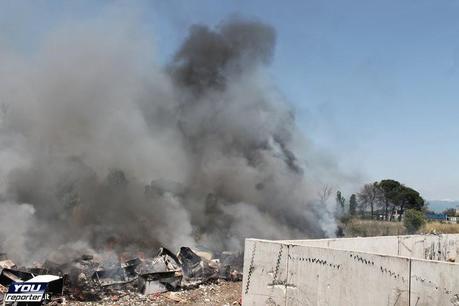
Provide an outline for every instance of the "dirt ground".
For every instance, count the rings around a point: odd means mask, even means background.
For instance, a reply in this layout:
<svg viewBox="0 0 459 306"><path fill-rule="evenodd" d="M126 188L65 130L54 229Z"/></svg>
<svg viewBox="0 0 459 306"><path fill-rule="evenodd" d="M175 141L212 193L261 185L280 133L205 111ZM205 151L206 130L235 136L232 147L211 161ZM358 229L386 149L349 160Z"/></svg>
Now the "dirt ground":
<svg viewBox="0 0 459 306"><path fill-rule="evenodd" d="M165 306L168 305L204 305L221 306L240 305L241 301L241 290L242 282L236 282L218 281L218 283L212 284L201 285L197 288L173 292L167 292L158 294L154 294L147 296L135 293L123 295L115 295L104 298L104 300L97 302L83 302L67 301L66 305L84 306L97 305L114 305L118 306L145 305Z"/></svg>

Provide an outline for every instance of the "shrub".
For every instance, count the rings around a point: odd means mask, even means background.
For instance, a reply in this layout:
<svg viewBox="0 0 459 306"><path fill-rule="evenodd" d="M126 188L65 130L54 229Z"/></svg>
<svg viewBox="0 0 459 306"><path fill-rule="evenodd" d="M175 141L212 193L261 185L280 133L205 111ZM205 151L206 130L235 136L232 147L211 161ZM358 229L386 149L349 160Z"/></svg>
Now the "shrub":
<svg viewBox="0 0 459 306"><path fill-rule="evenodd" d="M413 209L409 209L405 211L404 216L404 224L407 230L410 234L414 233L422 227L426 222L425 216L424 216L423 212L418 210Z"/></svg>

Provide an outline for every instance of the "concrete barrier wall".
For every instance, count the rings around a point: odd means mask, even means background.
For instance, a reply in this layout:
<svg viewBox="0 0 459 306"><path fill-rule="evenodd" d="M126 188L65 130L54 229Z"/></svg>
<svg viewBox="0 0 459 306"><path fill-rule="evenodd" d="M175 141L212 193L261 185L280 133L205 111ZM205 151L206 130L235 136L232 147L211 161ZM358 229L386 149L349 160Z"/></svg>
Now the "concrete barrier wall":
<svg viewBox="0 0 459 306"><path fill-rule="evenodd" d="M366 237L344 238L317 239L297 240L282 240L278 242L309 246L325 247L332 248L365 252L369 252L392 255L398 254L398 241L397 236L379 236L377 237Z"/></svg>
<svg viewBox="0 0 459 306"><path fill-rule="evenodd" d="M420 260L413 259L411 262L411 305L421 306L440 305L459 305L459 264L449 263L436 261Z"/></svg>
<svg viewBox="0 0 459 306"><path fill-rule="evenodd" d="M410 257L421 259L425 259L445 261L455 261L456 257L459 253L459 234L444 234L440 235L416 235L394 236L363 237L349 238L316 239L302 240L286 240L278 241L283 243L310 246L347 250L388 255L394 255Z"/></svg>
<svg viewBox="0 0 459 306"><path fill-rule="evenodd" d="M347 251L339 251L331 249L305 247L292 245L289 250L288 273L286 292L287 297L285 305L353 305L357 306L380 305L407 305L409 297L409 260L405 258L400 258Z"/></svg>
<svg viewBox="0 0 459 306"><path fill-rule="evenodd" d="M402 236L398 236L398 251L397 255L411 257L419 259L423 259L445 261L456 261L459 245L459 234L444 234L442 235L424 235Z"/></svg>
<svg viewBox="0 0 459 306"><path fill-rule="evenodd" d="M352 247L356 246L362 248L360 243L371 238L359 238L341 242L329 240L301 241L297 244L292 241L285 242L247 239L245 247L243 288L243 305L363 305L459 305L459 264L443 262L412 259L407 257L368 253L356 251L327 248L327 245ZM400 252L426 253L425 245L433 244L434 251L438 251L438 245L447 245L459 235L448 237L415 237L409 238L404 235L402 241L410 251L397 250L396 255ZM378 244L393 240L386 237L378 237L372 245L380 251ZM320 246L312 246L307 244L315 244Z"/></svg>
<svg viewBox="0 0 459 306"><path fill-rule="evenodd" d="M247 239L245 245L244 260L243 283L242 289L244 305L286 305L286 285L288 266L288 245L278 243L251 239Z"/></svg>
<svg viewBox="0 0 459 306"><path fill-rule="evenodd" d="M409 293L409 259L341 250L288 244L251 239L246 240L244 267L243 292L243 305L353 305L357 306L378 305L408 305Z"/></svg>

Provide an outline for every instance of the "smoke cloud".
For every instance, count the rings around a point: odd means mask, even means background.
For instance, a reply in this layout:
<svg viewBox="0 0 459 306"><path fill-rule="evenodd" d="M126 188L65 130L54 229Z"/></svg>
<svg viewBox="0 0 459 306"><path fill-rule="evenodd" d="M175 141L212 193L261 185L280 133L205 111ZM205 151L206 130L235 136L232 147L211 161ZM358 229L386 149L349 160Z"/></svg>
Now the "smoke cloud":
<svg viewBox="0 0 459 306"><path fill-rule="evenodd" d="M310 147L296 126L294 112L268 77L266 68L274 54L276 34L272 27L257 21L231 18L214 27L199 25L192 26L187 37L170 62L162 67L155 63L153 49L144 35L135 31L135 26L114 24L107 20L68 25L48 35L33 56L20 56L0 46L0 98L2 103L0 129L0 250L22 259L47 257L51 251L68 246L82 245L99 250L109 246L118 251L134 249L152 250L157 247L204 246L214 250L241 249L245 237L288 239L334 235L333 209L317 200L317 193L324 183L334 184L342 178L334 164Z"/></svg>

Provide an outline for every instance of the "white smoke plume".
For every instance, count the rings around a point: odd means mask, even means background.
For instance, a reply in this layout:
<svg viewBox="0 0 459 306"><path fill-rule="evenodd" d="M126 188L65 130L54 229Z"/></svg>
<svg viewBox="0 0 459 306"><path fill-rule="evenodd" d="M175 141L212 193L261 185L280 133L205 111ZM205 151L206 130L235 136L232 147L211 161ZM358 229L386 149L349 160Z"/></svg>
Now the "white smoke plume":
<svg viewBox="0 0 459 306"><path fill-rule="evenodd" d="M202 25L193 26L172 61L164 67L156 64L153 49L147 38L131 24L115 23L108 18L65 25L48 35L33 54L17 55L6 47L0 45L0 97L1 103L0 146L0 250L19 258L44 257L51 251L66 245L86 245L91 248L102 249L108 244L120 251L128 249L153 249L160 245L174 249L183 245L202 245L215 250L240 249L245 237L278 238L319 237L333 235L335 228L332 210L316 201L317 190L325 183L335 184L342 178L335 166L310 147L295 123L294 112L267 76L266 69L274 53L276 37L273 27L256 21L232 17L214 28Z"/></svg>

